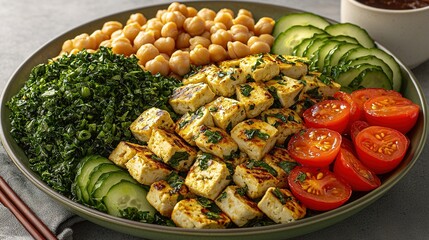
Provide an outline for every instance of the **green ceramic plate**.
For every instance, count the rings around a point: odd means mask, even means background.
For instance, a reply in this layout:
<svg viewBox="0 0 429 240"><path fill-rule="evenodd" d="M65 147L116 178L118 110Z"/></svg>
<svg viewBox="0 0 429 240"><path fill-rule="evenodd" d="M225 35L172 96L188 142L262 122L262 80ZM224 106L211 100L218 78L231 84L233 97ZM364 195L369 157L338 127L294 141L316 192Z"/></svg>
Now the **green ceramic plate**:
<svg viewBox="0 0 429 240"><path fill-rule="evenodd" d="M37 51L20 66L10 79L2 95L0 116L1 120L1 139L6 150L11 158L24 175L39 188L47 194L73 212L99 225L118 231L146 238L161 239L220 239L235 239L240 236L246 239L283 239L296 236L315 231L336 223L356 213L375 201L388 191L410 170L417 160L425 144L428 129L427 112L427 104L421 89L413 74L401 64L404 77L403 95L420 105L422 112L416 126L409 135L411 139L411 147L404 160L399 167L384 178L382 186L375 190L361 196L356 196L348 203L340 208L288 224L251 228L216 230L199 230L175 228L141 223L113 217L81 205L59 194L47 186L29 167L28 159L10 135L9 109L5 106L7 101L18 92L23 85L33 67L40 63L46 63L48 59L57 55L64 41L84 32L91 32L102 27L103 23L109 20L117 20L125 23L131 13L141 12L148 17L153 17L158 9L165 9L168 5L160 5L139 9L134 9L98 19L73 29L61 35L49 42ZM214 2L191 2L186 4L198 9L209 7L216 10L227 7L236 11L241 8L245 8L253 12L255 19L265 16L269 16L275 19L285 14L298 11L294 9L278 6L257 3L212 1Z"/></svg>

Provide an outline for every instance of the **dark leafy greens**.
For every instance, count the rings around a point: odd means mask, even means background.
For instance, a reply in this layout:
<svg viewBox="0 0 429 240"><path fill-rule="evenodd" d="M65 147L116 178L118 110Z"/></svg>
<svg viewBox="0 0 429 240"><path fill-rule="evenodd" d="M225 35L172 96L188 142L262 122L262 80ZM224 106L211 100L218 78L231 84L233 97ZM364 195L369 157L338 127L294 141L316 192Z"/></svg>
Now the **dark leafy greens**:
<svg viewBox="0 0 429 240"><path fill-rule="evenodd" d="M167 110L175 117L168 104L168 98L174 88L180 85L176 80L158 75L153 75L141 69L136 58L113 54L109 48L102 48L94 54L83 51L75 55L63 56L47 64L41 64L33 68L28 79L22 89L6 104L10 108L11 134L22 148L29 159L30 166L47 184L60 193L70 197L71 192L70 188L75 175L75 167L83 156L91 154L108 155L120 140L135 141L129 130L129 125L145 110L153 106Z"/></svg>

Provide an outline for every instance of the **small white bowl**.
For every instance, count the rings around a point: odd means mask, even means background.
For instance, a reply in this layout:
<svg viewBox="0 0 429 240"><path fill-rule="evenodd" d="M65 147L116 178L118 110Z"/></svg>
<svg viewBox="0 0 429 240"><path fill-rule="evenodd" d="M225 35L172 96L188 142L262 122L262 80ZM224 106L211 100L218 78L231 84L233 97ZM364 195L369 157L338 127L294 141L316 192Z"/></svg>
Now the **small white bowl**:
<svg viewBox="0 0 429 240"><path fill-rule="evenodd" d="M429 59L429 7L426 7L414 9L398 10L384 9L372 7L353 0L341 0L341 22L348 22L356 24L367 30L371 37L390 51L409 68L413 68Z"/></svg>

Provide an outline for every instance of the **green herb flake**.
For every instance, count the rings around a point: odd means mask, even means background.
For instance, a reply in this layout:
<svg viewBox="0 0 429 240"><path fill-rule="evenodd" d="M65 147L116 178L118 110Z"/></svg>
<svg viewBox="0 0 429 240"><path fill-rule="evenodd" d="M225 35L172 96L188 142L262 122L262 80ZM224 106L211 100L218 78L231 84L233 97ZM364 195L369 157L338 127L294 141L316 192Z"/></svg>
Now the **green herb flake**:
<svg viewBox="0 0 429 240"><path fill-rule="evenodd" d="M172 171L167 177L167 182L173 190L171 193L173 194L179 192L181 188L184 183L184 178L177 173L178 172Z"/></svg>
<svg viewBox="0 0 429 240"><path fill-rule="evenodd" d="M205 131L204 132L204 136L208 137L207 138L207 143L211 143L215 144L220 142L223 138L222 134L220 132L216 131L207 130Z"/></svg>
<svg viewBox="0 0 429 240"><path fill-rule="evenodd" d="M211 165L211 161L213 160L213 156L209 153L202 153L198 158L199 163L198 167L199 166L201 170L207 170L210 165Z"/></svg>
<svg viewBox="0 0 429 240"><path fill-rule="evenodd" d="M264 55L263 54L259 54L258 58L257 58L255 63L252 67L251 70L254 71L261 65L264 63L263 59Z"/></svg>
<svg viewBox="0 0 429 240"><path fill-rule="evenodd" d="M250 160L246 163L246 167L250 169L255 168L253 167L258 167L262 168L275 177L277 177L278 174L276 170L268 164L265 162L261 160L259 161L254 160Z"/></svg>
<svg viewBox="0 0 429 240"><path fill-rule="evenodd" d="M216 200L216 201L221 202L222 202L222 200L227 198L227 192L223 191L225 192L222 192Z"/></svg>
<svg viewBox="0 0 429 240"><path fill-rule="evenodd" d="M275 188L272 192L277 199L279 199L279 200L283 205L287 203L285 202L287 202L285 197L284 195L279 188Z"/></svg>
<svg viewBox="0 0 429 240"><path fill-rule="evenodd" d="M247 185L243 187L241 187L236 189L236 193L241 196L245 196L248 190L248 186Z"/></svg>
<svg viewBox="0 0 429 240"><path fill-rule="evenodd" d="M290 174L291 170L297 166L298 164L297 162L283 161L282 161L277 164L280 168L281 168L288 174Z"/></svg>
<svg viewBox="0 0 429 240"><path fill-rule="evenodd" d="M306 175L305 173L301 172L299 172L295 180L295 181L299 182L297 181L302 182L304 182L305 181L307 176Z"/></svg>
<svg viewBox="0 0 429 240"><path fill-rule="evenodd" d="M209 111L212 112L217 112L218 111L218 107L214 106L210 106L212 107L209 107Z"/></svg>
<svg viewBox="0 0 429 240"><path fill-rule="evenodd" d="M171 158L169 162L172 167L176 167L179 166L180 161L183 161L188 159L189 157L189 153L187 152L176 152Z"/></svg>
<svg viewBox="0 0 429 240"><path fill-rule="evenodd" d="M244 132L245 135L248 140L250 140L254 138L255 137L257 137L263 140L268 140L270 137L270 135L266 133L261 132L260 129L246 129Z"/></svg>
<svg viewBox="0 0 429 240"><path fill-rule="evenodd" d="M251 95L251 91L255 89L250 85L248 84L244 84L240 86L240 91L243 96L248 97Z"/></svg>

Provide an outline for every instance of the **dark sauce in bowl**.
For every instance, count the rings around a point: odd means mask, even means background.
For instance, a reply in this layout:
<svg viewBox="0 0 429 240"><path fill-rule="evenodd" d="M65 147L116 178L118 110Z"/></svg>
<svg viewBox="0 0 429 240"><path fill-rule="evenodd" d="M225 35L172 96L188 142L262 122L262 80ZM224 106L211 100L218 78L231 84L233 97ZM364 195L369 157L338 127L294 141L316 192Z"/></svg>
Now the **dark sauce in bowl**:
<svg viewBox="0 0 429 240"><path fill-rule="evenodd" d="M359 2L366 5L378 8L387 9L399 10L414 9L421 8L429 6L429 0L356 0Z"/></svg>

